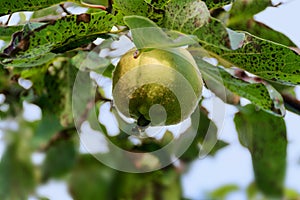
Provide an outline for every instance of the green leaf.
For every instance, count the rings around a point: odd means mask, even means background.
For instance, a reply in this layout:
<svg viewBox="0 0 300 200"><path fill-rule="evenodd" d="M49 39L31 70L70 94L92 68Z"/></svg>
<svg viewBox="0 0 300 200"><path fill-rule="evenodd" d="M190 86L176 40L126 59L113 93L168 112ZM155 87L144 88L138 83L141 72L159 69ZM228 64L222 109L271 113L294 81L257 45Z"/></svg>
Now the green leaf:
<svg viewBox="0 0 300 200"><path fill-rule="evenodd" d="M0 16L2 16L8 14L9 14L20 11L33 11L48 7L65 1L63 0L28 0L16 1L4 0L0 0ZM82 1L78 0L68 0L68 1L81 3L80 2Z"/></svg>
<svg viewBox="0 0 300 200"><path fill-rule="evenodd" d="M25 147L18 141L14 141L13 143L8 145L2 158L0 164L0 197L2 200L25 199L27 199L29 195L33 192L35 184L34 169L32 164L30 161L30 157L29 153ZM17 134L16 132L11 134Z"/></svg>
<svg viewBox="0 0 300 200"><path fill-rule="evenodd" d="M174 30L180 31L186 33L191 33L191 30L194 30L200 28L204 25L208 23L210 17L210 13L205 3L201 1L189 0L176 0L174 1L170 1L167 5L165 11L164 22L164 26L167 28Z"/></svg>
<svg viewBox="0 0 300 200"><path fill-rule="evenodd" d="M105 12L98 12L98 13L74 15L67 16L52 22L43 25L38 28L33 30L27 34L22 33L19 37L15 37L9 46L3 51L7 58L2 61L5 64L10 65L15 59L19 66L22 66L22 62L26 64L26 62L34 62L34 60L40 60L41 63L49 61L49 56L53 58L54 53L60 53L88 44L102 35L109 32L114 24L114 16L110 15ZM42 61L39 59L43 58Z"/></svg>
<svg viewBox="0 0 300 200"><path fill-rule="evenodd" d="M0 58L4 56L4 59L5 57L6 51L13 51L13 48L15 44L16 46L19 41L20 43L21 38L26 36L27 35L32 31L37 28L45 24L46 23L38 23L34 22L34 23L31 22L24 25L8 26L0 26L0 39L1 39L8 43L12 40L14 40L13 41L8 48L7 46L10 44L6 44L4 47L6 48L1 47L1 53L3 49L3 51L4 55L1 55L0 53Z"/></svg>
<svg viewBox="0 0 300 200"><path fill-rule="evenodd" d="M245 36L243 40L240 41L240 45L238 49L232 51L230 44L230 39L229 34L232 34L232 31L228 32L222 24L216 20L214 20L206 26L195 31L194 34L198 36L200 42L210 55L218 59L221 65L225 67L238 67L267 80L289 85L295 85L300 84L300 57L296 52L285 46L253 36L248 33L244 32Z"/></svg>
<svg viewBox="0 0 300 200"><path fill-rule="evenodd" d="M232 7L230 11L230 14L232 19L231 20L236 22L237 21L241 20L241 19L243 15L243 19L246 20L253 17L256 14L262 11L267 7L272 5L272 4L271 0L235 0L232 5Z"/></svg>
<svg viewBox="0 0 300 200"><path fill-rule="evenodd" d="M185 30L184 31L197 36L201 45L205 48L211 46L209 45L213 45L215 48L230 49L229 36L225 26L218 20L214 18L210 18L210 22L199 29L195 29Z"/></svg>
<svg viewBox="0 0 300 200"><path fill-rule="evenodd" d="M148 5L146 1L142 0L126 0L128 1L120 0L114 0L113 3L113 7L122 17L125 16L135 15L147 17L148 13Z"/></svg>
<svg viewBox="0 0 300 200"><path fill-rule="evenodd" d="M178 47L186 45L193 44L197 43L197 42L196 38L178 33L177 34L178 37L177 40L173 40L170 36L171 35L176 36L176 32L171 32L167 33L165 32L158 26L152 21L145 17L139 16L127 16L123 18L126 24L130 29L132 33L133 41L135 45L138 50L143 49L161 48Z"/></svg>
<svg viewBox="0 0 300 200"><path fill-rule="evenodd" d="M251 101L252 103L265 110L276 115L284 115L285 111L282 98L278 92L270 85L266 83L258 82L247 82L235 77L229 73L223 68L214 66L208 63L203 60L203 54L202 50L190 48L189 50L192 54L202 74L202 76L208 88L221 98L225 103L227 99L227 95L231 95L228 90L234 93Z"/></svg>
<svg viewBox="0 0 300 200"><path fill-rule="evenodd" d="M251 153L256 185L266 196L281 198L283 195L286 164L286 155L287 147L286 128L285 123L283 118L273 116L261 110L259 111L251 104L244 107L240 108L240 112L235 116L234 120L241 144L249 149L250 154Z"/></svg>
<svg viewBox="0 0 300 200"><path fill-rule="evenodd" d="M50 178L60 178L71 170L75 163L76 157L75 143L71 140L63 140L56 143L47 150L46 158L42 166L42 180L45 181L49 179Z"/></svg>

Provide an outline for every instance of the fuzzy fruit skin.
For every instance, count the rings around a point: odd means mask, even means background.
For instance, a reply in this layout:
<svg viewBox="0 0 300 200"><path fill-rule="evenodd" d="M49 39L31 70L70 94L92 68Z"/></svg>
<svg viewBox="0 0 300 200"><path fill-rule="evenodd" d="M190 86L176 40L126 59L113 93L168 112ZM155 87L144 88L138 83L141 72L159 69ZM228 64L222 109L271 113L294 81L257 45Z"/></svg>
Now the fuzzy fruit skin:
<svg viewBox="0 0 300 200"><path fill-rule="evenodd" d="M198 104L201 97L203 83L201 75L193 58L187 50L182 48L170 48L166 49L157 49L141 52L137 58L134 59L135 49L129 51L121 58L113 74L113 96L116 107L124 116L133 118L137 120L142 118L151 121L151 126L162 125L155 121L155 118L151 118L150 108L154 105L161 105L165 110L158 109L154 110L154 116L165 116L165 120L163 125L170 125L179 123L190 116L193 112Z"/></svg>

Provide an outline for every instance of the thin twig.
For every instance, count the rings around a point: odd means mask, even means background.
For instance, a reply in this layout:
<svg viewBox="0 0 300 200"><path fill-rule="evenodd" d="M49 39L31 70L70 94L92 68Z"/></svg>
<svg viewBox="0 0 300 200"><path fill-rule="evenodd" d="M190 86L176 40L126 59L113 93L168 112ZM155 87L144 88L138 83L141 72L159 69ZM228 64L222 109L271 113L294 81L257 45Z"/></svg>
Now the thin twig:
<svg viewBox="0 0 300 200"><path fill-rule="evenodd" d="M64 6L64 4L59 4L59 5L62 9L67 15L72 15Z"/></svg>
<svg viewBox="0 0 300 200"><path fill-rule="evenodd" d="M65 129L59 132L52 136L50 140L44 145L39 148L39 151L44 152L45 152L53 146L58 142L63 140L67 140L71 138L73 134L71 133L77 129L75 127L71 127L66 129Z"/></svg>
<svg viewBox="0 0 300 200"><path fill-rule="evenodd" d="M9 23L12 16L12 12L11 14L9 14L8 18L5 24L3 25L7 26Z"/></svg>

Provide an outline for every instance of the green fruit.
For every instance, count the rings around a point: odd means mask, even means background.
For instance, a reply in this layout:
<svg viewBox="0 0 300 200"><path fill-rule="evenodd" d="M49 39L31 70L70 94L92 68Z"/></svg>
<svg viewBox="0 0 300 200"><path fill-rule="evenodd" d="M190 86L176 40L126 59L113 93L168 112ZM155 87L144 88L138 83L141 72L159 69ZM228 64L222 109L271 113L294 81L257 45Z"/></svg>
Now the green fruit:
<svg viewBox="0 0 300 200"><path fill-rule="evenodd" d="M120 60L113 74L113 96L115 105L118 111L125 116L133 118L137 120L139 126L147 126L150 122L152 126L177 124L190 116L197 106L201 97L203 84L201 75L193 58L187 50L182 48L171 48L167 49L158 49L142 52L135 59L136 50L132 50L126 53Z"/></svg>

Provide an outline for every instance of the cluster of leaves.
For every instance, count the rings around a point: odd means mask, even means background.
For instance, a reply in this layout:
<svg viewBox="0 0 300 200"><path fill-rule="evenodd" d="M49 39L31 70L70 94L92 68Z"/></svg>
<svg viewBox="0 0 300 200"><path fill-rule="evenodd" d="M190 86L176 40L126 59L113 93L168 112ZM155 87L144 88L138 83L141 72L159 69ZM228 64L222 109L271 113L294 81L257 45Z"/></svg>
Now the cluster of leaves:
<svg viewBox="0 0 300 200"><path fill-rule="evenodd" d="M107 6L107 10L96 9L92 2L71 1L63 4L60 0L43 1L25 0L20 3L6 0L0 0L0 16L22 11L34 11L30 21L12 26L6 24L0 25L0 39L5 42L0 54L0 93L6 96L5 102L10 108L6 111L0 111L0 119L16 119L19 124L19 131L5 129L6 149L0 164L0 199L24 199L33 193L36 186L53 178L68 178L70 194L76 199L181 199L181 192L179 181L180 174L175 167L169 167L156 172L140 175L120 173L101 165L90 156L79 153L78 148L79 144L72 116L71 100L74 81L78 70L88 73L92 71L103 72L103 66L108 68L103 74L111 78L111 73L114 68L110 58L97 60L102 64L81 68L80 60L93 49L95 39L100 38L104 41L99 48L111 48L111 42L128 32L124 25L131 29L134 43L138 49L155 48L161 46L182 46L192 38L201 48L191 46L190 51L194 57L203 76L206 86L226 103L233 104L240 110L235 117L235 122L241 144L249 149L252 157L256 188L266 196L280 198L284 196L284 185L287 141L284 120L285 108L300 114L299 104L293 92L294 87L300 84L300 57L290 46L294 44L283 35L254 20L253 15L272 5L270 0L208 0L204 1L196 0L114 0L113 4L103 1L99 2ZM197 135L192 144L181 158L182 162L189 163L197 158L200 150L199 145L204 139L209 125L213 124L216 135L218 129L208 117L208 113L202 109ZM151 140L137 147L129 142L128 138L122 134L109 138L115 143L130 150L144 151L161 148L164 142ZM31 102L39 106L43 112L42 119L35 122L25 122L21 115L23 101ZM100 87L98 97L90 104L90 99L83 99L82 117L80 123L88 119L89 113L109 99L104 98ZM161 28L165 28L187 34L186 39L174 44L164 33ZM42 164L34 165L31 161L30 156L37 151L43 151L47 156ZM33 82L33 87L27 90L18 85L19 79L28 79ZM81 7L90 5L83 14L72 14L67 7ZM244 107L240 106L239 97L249 99L252 104ZM218 62L217 66L207 63L204 58L215 58ZM219 140L213 153L228 144ZM226 11L221 7L232 3L231 11ZM257 194L250 188L249 196L254 198ZM224 191L220 196L217 191L211 195L217 197L224 196ZM149 33L138 28L151 28ZM119 27L118 31L111 31L114 26ZM236 187L231 187L225 191L233 191Z"/></svg>

